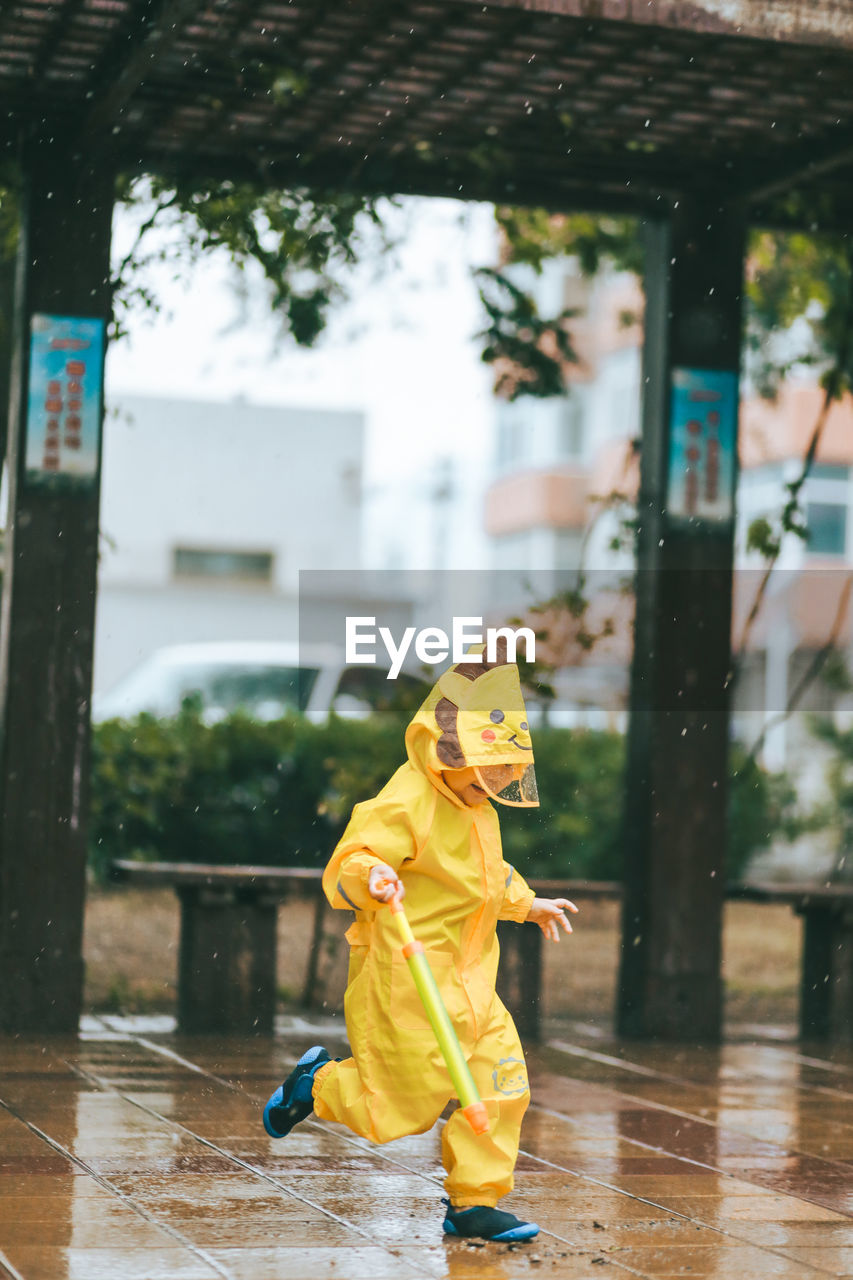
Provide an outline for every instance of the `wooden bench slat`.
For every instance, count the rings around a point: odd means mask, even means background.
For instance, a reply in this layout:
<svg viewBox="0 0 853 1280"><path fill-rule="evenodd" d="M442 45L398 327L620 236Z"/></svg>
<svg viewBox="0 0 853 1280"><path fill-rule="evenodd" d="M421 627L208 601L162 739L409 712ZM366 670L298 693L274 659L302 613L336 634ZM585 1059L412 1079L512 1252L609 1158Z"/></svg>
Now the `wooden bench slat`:
<svg viewBox="0 0 853 1280"><path fill-rule="evenodd" d="M193 886L254 889L263 893L286 892L294 887L318 885L322 877L322 870L313 868L285 868L245 865L216 866L207 864L116 860L111 865L111 878L118 883L135 883L161 887Z"/></svg>
<svg viewBox="0 0 853 1280"><path fill-rule="evenodd" d="M184 862L147 862L131 860L115 860L111 865L111 876L117 882L133 882L172 887L188 885L252 888L265 893L273 893L278 889L284 893L296 886L320 884L323 869L300 867L275 867L245 864L219 865ZM804 906L812 902L826 905L853 903L853 884L808 882L784 885L745 881L727 884L726 895L727 899ZM530 877L527 881L539 895L553 897L562 896L619 900L623 895L622 882Z"/></svg>

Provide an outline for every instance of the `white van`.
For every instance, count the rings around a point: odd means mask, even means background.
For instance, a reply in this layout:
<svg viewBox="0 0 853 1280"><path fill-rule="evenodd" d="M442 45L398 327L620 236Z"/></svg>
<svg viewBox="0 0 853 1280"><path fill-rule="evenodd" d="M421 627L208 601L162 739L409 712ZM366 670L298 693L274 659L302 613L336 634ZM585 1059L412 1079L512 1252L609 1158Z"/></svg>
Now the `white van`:
<svg viewBox="0 0 853 1280"><path fill-rule="evenodd" d="M197 697L203 719L211 724L240 709L258 720L270 721L295 712L317 722L327 719L331 711L345 718L364 718L391 705L403 689L415 693L422 683L416 677L402 671L396 680L387 680L387 668L376 666L347 666L335 650L276 642L235 641L182 644L158 649L118 682L110 691L93 699L92 719L95 723L114 718L130 718L144 712L163 718L177 715L185 699Z"/></svg>

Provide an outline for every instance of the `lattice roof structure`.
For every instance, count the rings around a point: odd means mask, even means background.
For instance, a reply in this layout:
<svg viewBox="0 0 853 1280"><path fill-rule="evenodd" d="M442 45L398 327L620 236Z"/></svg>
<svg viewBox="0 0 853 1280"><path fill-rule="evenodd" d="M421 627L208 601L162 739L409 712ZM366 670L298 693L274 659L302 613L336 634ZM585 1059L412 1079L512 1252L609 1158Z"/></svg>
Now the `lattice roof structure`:
<svg viewBox="0 0 853 1280"><path fill-rule="evenodd" d="M658 0L305 0L9 0L0 10L0 142L11 148L23 129L64 129L84 148L113 150L128 169L260 179L273 184L439 194L576 207L644 209L689 190L746 196L756 217L787 218L774 203L795 189L809 196L818 188L833 202L827 218L843 223L853 198L853 5L815 0L805 16L785 0L700 0L675 4Z"/></svg>
<svg viewBox="0 0 853 1280"><path fill-rule="evenodd" d="M487 4L466 0L226 0L19 0L0 11L0 137L10 147L23 128L65 128L82 144L113 149L127 168L263 179L267 182L545 202L555 206L643 209L689 189L746 195L758 215L775 216L772 197L819 187L835 196L835 215L853 201L853 5L829 5L821 27L818 0L806 29L782 21L780 4L727 3L635 5L593 0L500 0Z"/></svg>

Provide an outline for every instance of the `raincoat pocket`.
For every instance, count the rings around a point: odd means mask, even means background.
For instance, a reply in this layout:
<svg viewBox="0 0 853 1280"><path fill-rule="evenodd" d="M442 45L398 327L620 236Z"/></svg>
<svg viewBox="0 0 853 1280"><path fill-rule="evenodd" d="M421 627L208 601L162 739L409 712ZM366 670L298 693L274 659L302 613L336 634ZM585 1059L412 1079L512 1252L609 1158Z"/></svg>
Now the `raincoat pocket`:
<svg viewBox="0 0 853 1280"><path fill-rule="evenodd" d="M362 946L368 946L371 940L372 926L370 922L362 920L353 922L345 932L345 938L351 948Z"/></svg>
<svg viewBox="0 0 853 1280"><path fill-rule="evenodd" d="M345 938L349 946L349 962L348 966L347 995L364 968L368 956L371 939L372 927L371 923L367 921L355 921L346 931Z"/></svg>
<svg viewBox="0 0 853 1280"><path fill-rule="evenodd" d="M391 958L390 995L390 1011L393 1022L402 1029L414 1031L431 1031L430 1023L405 958L400 951L395 951ZM458 1002L459 981L453 956L449 952L432 951L426 953L429 965L451 1017Z"/></svg>

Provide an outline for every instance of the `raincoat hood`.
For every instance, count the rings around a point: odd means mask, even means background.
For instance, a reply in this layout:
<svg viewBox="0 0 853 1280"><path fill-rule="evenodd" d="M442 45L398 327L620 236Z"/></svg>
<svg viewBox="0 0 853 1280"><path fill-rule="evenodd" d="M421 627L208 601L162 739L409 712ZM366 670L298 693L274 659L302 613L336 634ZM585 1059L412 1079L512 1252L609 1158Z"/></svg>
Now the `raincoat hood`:
<svg viewBox="0 0 853 1280"><path fill-rule="evenodd" d="M503 660L499 649L497 661L489 663L482 654L472 653L443 674L408 726L405 742L410 764L427 776L434 787L457 804L462 803L446 785L441 775L443 770L458 770L473 767L489 795L503 804L526 807L538 804L533 771L533 751L517 665ZM518 777L508 789L490 785L489 772L492 766L515 765Z"/></svg>

